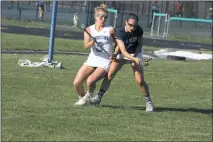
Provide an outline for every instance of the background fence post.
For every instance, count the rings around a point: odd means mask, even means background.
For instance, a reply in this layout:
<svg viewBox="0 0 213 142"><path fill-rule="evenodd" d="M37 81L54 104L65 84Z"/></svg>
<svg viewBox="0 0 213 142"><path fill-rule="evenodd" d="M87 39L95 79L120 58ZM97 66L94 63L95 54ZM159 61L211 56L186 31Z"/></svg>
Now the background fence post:
<svg viewBox="0 0 213 142"><path fill-rule="evenodd" d="M54 0L53 3L52 15L51 22L50 38L49 45L48 60L48 62L51 62L53 59L54 46L55 32L56 19L57 11L57 7L58 1Z"/></svg>

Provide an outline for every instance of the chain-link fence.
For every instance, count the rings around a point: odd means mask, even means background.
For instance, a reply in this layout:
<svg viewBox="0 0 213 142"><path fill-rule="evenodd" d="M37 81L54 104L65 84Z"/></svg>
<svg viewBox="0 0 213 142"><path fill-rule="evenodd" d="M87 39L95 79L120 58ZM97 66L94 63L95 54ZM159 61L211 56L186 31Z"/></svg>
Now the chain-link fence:
<svg viewBox="0 0 213 142"><path fill-rule="evenodd" d="M1 6L2 18L15 19L28 20L37 21L50 22L52 14L52 1L46 1L46 10L42 19L38 16L39 10L37 5L38 1L2 1ZM58 1L57 18L57 25L59 24L68 25L73 24L72 19L75 12L79 11L79 22L83 24L89 25L95 22L93 16L95 7L100 5L104 1ZM106 1L108 8L118 9L118 15L117 20L116 27L120 27L123 23L129 12L133 12L137 14L139 18L139 24L144 28L145 34L150 35L150 24L152 20L152 7L153 1ZM203 23L181 22L172 21L169 29L170 35L182 35L186 36L191 34L192 32L202 36L205 35L204 34L208 36L211 32L211 30L207 28L206 24ZM212 6L212 2L201 2L182 2L183 17L196 18L206 19L208 15L208 9ZM159 11L161 13L168 13L172 16L175 16L176 11L175 10L175 2L162 1L158 1ZM199 27L199 31L197 30ZM199 32L204 31L206 32Z"/></svg>

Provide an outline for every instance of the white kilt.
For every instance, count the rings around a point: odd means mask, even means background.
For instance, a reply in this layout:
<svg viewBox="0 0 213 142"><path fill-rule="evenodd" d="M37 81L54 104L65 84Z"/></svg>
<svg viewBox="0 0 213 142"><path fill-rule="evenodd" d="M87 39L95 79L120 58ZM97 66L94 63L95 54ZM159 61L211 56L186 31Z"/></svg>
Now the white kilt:
<svg viewBox="0 0 213 142"><path fill-rule="evenodd" d="M106 72L108 72L110 67L111 61L111 60L105 58L97 57L98 56L95 57L89 56L85 63L83 64L93 67L99 67L103 68Z"/></svg>

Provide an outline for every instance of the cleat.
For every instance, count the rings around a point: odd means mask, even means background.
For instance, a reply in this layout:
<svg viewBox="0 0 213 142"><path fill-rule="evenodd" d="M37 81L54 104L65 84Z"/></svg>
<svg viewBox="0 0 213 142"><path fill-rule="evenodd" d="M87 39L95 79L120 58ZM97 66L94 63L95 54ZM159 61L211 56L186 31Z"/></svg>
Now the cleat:
<svg viewBox="0 0 213 142"><path fill-rule="evenodd" d="M89 103L95 105L99 105L101 101L101 98L97 95L93 97L92 96L89 100Z"/></svg>
<svg viewBox="0 0 213 142"><path fill-rule="evenodd" d="M147 101L149 102L146 102L146 112L153 112L154 111L154 107L152 102L151 101Z"/></svg>
<svg viewBox="0 0 213 142"><path fill-rule="evenodd" d="M86 94L84 97L80 98L79 99L76 103L72 104L75 106L81 106L86 104L89 100L89 95Z"/></svg>

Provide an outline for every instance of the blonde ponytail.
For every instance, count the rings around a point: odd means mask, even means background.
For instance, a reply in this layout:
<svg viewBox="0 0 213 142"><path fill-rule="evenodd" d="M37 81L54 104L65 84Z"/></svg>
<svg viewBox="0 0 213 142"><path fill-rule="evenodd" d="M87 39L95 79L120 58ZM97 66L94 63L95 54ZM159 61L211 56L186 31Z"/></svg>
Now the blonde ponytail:
<svg viewBox="0 0 213 142"><path fill-rule="evenodd" d="M107 8L105 4L101 4L101 5L95 8L95 12L99 12L97 11L101 10L105 12L107 12Z"/></svg>
<svg viewBox="0 0 213 142"><path fill-rule="evenodd" d="M105 9L106 9L106 5L104 4L102 4L98 7Z"/></svg>

